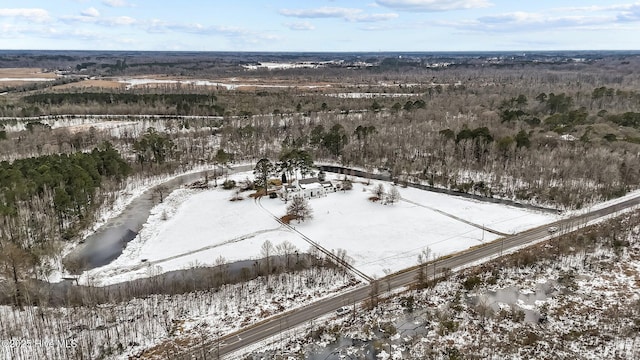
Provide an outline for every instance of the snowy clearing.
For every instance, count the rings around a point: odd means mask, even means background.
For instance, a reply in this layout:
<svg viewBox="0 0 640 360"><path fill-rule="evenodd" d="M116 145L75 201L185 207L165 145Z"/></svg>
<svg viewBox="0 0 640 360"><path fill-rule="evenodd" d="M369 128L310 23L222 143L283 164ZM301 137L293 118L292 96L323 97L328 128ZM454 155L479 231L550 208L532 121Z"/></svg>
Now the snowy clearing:
<svg viewBox="0 0 640 360"><path fill-rule="evenodd" d="M280 88L284 89L289 88L296 88L313 89L321 87L331 87L328 85L323 86L311 85L298 85L293 83L287 84L252 83L237 83L221 82L206 80L185 80L163 79L139 78L128 78L126 79L118 79L118 83L126 84L125 87L128 90L137 87L149 85L178 85L197 86L216 87L223 88L227 90L237 90L241 88Z"/></svg>
<svg viewBox="0 0 640 360"><path fill-rule="evenodd" d="M513 233L554 221L558 216L513 207L476 201L408 188L399 190L404 200L389 206L368 201L376 184L383 183L388 192L391 183L373 181L367 186L364 179L356 179L352 191L332 193L309 201L315 218L303 223L292 222L297 231L329 250L344 249L355 267L372 277L382 277L385 271L398 271L415 265L419 254L428 248L434 256L444 256L496 239L498 235L482 230L482 226L502 233ZM248 197L248 193L241 193L244 199L239 201L229 201L234 192L217 188L206 190L177 190L152 210L150 218L138 236L130 242L120 257L110 264L84 273L79 281L103 285L144 277L152 273L183 269L197 265L211 265L221 256L228 262L261 258L261 245L268 240L275 246L288 242L301 252L306 252L311 246L299 234L281 226L272 216L281 217L286 213L286 204L279 199L264 198L257 202ZM229 176L237 181L254 177L249 171ZM149 272L151 265L156 270Z"/></svg>

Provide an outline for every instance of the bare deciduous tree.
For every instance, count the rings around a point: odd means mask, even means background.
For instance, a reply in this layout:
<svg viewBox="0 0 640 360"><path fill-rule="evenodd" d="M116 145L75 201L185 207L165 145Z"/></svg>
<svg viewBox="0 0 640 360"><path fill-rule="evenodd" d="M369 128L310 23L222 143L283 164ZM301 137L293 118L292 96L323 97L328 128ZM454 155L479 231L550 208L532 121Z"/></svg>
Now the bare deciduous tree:
<svg viewBox="0 0 640 360"><path fill-rule="evenodd" d="M269 275L272 271L271 256L272 258L274 251L275 253L275 249L272 243L268 240L266 240L261 247L261 255L264 259L265 263L265 271L267 282L268 284L269 282Z"/></svg>
<svg viewBox="0 0 640 360"><path fill-rule="evenodd" d="M396 186L392 186L387 197L387 199L388 203L393 204L398 201L400 200L401 196Z"/></svg>
<svg viewBox="0 0 640 360"><path fill-rule="evenodd" d="M287 207L287 214L293 218L298 220L298 222L304 221L312 218L312 210L307 200L300 196L294 196L291 202Z"/></svg>

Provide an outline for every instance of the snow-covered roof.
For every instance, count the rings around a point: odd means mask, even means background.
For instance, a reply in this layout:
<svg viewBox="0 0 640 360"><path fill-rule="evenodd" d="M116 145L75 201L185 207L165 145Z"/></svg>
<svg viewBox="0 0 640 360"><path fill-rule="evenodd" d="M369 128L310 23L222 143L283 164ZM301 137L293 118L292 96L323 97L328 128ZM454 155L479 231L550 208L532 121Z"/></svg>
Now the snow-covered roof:
<svg viewBox="0 0 640 360"><path fill-rule="evenodd" d="M320 182L318 178L312 177L314 178L310 178L302 179L298 180L298 184L300 188L305 189L313 189L322 188L324 187Z"/></svg>
<svg viewBox="0 0 640 360"><path fill-rule="evenodd" d="M317 182L313 182L315 183L309 183L305 184L303 183L299 183L300 188L305 189L315 189L324 188L324 187L321 183Z"/></svg>

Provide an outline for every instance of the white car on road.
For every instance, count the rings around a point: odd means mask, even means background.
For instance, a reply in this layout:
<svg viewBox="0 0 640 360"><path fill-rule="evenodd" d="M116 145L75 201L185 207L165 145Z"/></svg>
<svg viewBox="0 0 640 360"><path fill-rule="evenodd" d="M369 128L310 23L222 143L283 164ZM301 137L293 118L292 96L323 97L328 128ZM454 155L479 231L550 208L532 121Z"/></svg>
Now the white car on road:
<svg viewBox="0 0 640 360"><path fill-rule="evenodd" d="M343 306L336 310L337 315L341 316L346 314L349 313L350 309L349 307Z"/></svg>

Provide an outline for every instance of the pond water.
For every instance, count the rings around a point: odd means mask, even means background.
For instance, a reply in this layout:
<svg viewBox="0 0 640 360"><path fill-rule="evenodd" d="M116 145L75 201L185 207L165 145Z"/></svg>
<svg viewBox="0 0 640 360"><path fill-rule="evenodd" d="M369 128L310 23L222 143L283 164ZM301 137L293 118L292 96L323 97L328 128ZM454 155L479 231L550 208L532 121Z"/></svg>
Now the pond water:
<svg viewBox="0 0 640 360"><path fill-rule="evenodd" d="M543 316L536 309L536 302L545 300L551 297L559 291L554 282L545 282L543 283L538 283L533 291L523 291L519 288L514 286L496 290L497 291L489 291L477 294L468 295L467 299L470 304L475 305L483 304L489 307L496 312L501 310L504 305L524 311L525 315L525 321L533 323L539 322Z"/></svg>
<svg viewBox="0 0 640 360"><path fill-rule="evenodd" d="M225 272L225 277L233 282L243 278L243 270L248 270L250 279L255 279L255 263L262 260L244 260L226 264L222 268L218 266L208 267L198 267L172 271L153 276L100 287L92 286L78 285L74 279L67 279L60 282L53 283L36 281L41 286L33 289L46 289L49 298L47 304L51 306L68 306L68 298L82 295L84 290L91 294L99 294L94 298L111 299L111 294L116 297L126 294L130 297L145 297L151 294L178 294L187 291L207 290L219 285L219 276L221 271ZM0 293L0 304L11 304L13 300L9 293L5 294ZM287 261L281 257L277 256L272 260L282 262ZM307 254L299 254L302 259L306 259ZM34 293L33 297L39 296Z"/></svg>
<svg viewBox="0 0 640 360"><path fill-rule="evenodd" d="M392 352L392 347L396 345L401 345L403 338L427 334L427 320L423 317L424 313L416 311L412 313L406 313L395 320L393 323L396 329L396 334L391 340L388 336L390 335L376 329L373 333L372 340L364 340L352 338L352 337L339 335L336 340L324 346L315 345L305 346L304 351L304 358L311 360L363 359L368 360L378 359L378 355L384 351L388 354ZM247 358L255 360L264 359L271 359L280 354L279 350L254 353Z"/></svg>
<svg viewBox="0 0 640 360"><path fill-rule="evenodd" d="M468 303L472 305L484 304L497 312L506 304L513 308L517 308L525 313L525 322L538 323L544 317L536 309L536 302L545 300L551 297L559 291L554 281L553 282L538 283L533 291L523 291L517 287L510 287L467 296ZM342 336L335 341L323 347L314 345L309 347L305 353L305 359L318 360L359 359L377 359L377 355L382 351L390 352L389 347L399 343L386 337L385 333L375 332L373 341L363 341ZM395 320L394 325L400 338L412 337L425 335L429 327L424 312L416 311L411 313L407 313ZM279 352L264 352L253 355L252 359L268 359ZM377 347L373 345L376 341Z"/></svg>
<svg viewBox="0 0 640 360"><path fill-rule="evenodd" d="M364 342L346 337L340 337L337 342L332 343L327 346L316 351L309 352L305 355L305 359L314 360L353 359L362 359L371 360L376 359L377 352L370 341Z"/></svg>
<svg viewBox="0 0 640 360"><path fill-rule="evenodd" d="M155 187L148 190L136 198L117 216L111 219L94 233L88 237L70 253L65 257L64 262L67 266L71 263L77 264L73 267L79 271L92 269L106 265L121 255L128 242L134 239L147 221L151 209L160 201L154 193ZM165 186L169 192L185 184L190 183L202 178L206 172L212 175L212 170L182 175L157 186ZM250 165L236 167L232 172L245 171L251 169ZM216 169L219 173L223 170Z"/></svg>

